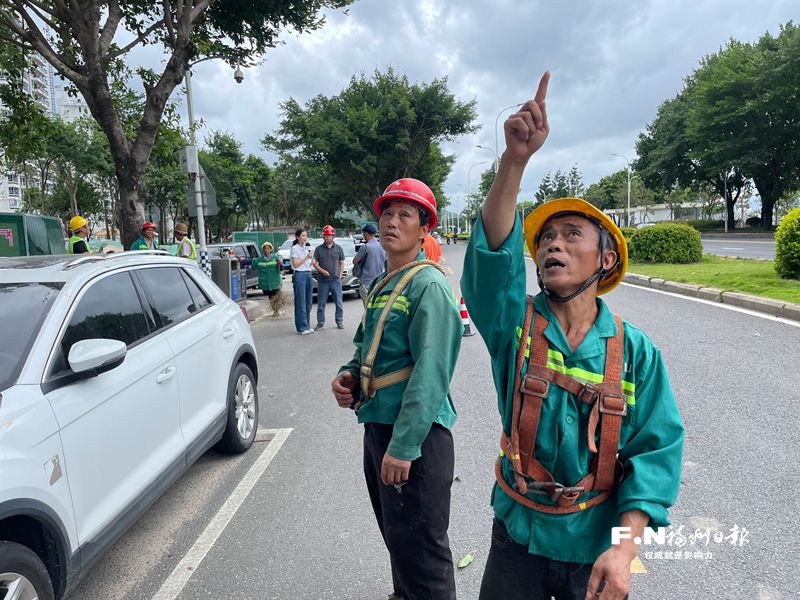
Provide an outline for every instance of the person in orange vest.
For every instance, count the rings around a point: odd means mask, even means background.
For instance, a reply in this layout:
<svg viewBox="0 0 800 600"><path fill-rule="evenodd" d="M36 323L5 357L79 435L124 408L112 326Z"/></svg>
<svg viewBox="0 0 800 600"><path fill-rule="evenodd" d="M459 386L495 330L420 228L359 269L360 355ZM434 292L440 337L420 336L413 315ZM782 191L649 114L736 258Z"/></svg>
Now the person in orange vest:
<svg viewBox="0 0 800 600"><path fill-rule="evenodd" d="M627 265L627 242L616 224L596 207L578 198L563 198L546 202L521 221L515 205L525 166L549 135L545 100L550 74L544 73L535 96L507 119L504 126L506 145L496 177L471 236L466 253L461 286L471 316L489 351L502 426L500 458L496 461L491 544L479 596L481 600L626 599L630 585L630 568L646 525L655 528L669 526L668 511L677 498L680 484L684 427L660 352L643 332L611 313L600 297L619 285ZM534 297L526 296L525 242L535 262L541 292Z"/></svg>
<svg viewBox="0 0 800 600"><path fill-rule="evenodd" d="M442 253L438 242L429 232L423 240L422 247L425 252L426 257L434 262L441 263L442 259Z"/></svg>

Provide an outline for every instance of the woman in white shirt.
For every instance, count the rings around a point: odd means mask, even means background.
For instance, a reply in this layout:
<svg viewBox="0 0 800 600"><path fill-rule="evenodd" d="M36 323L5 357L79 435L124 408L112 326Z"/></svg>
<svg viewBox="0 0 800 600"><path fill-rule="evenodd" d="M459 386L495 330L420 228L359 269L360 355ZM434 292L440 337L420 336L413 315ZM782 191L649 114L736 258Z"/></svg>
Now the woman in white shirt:
<svg viewBox="0 0 800 600"><path fill-rule="evenodd" d="M300 228L295 233L295 241L291 248L290 255L293 270L294 312L295 327L298 335L306 335L314 332L310 327L310 317L312 305L312 268L311 264L312 256L312 250L306 246L308 235L305 229Z"/></svg>

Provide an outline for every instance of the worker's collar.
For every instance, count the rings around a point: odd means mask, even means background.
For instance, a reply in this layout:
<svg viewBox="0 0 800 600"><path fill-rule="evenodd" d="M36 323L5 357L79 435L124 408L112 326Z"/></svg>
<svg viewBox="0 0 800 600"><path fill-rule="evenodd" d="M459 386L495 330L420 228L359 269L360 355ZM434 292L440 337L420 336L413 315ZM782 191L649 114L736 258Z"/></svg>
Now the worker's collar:
<svg viewBox="0 0 800 600"><path fill-rule="evenodd" d="M596 320L576 350L571 350L559 321L548 305L547 298L542 292L535 296L534 303L535 310L547 319L548 325L544 333L549 342L568 359L576 360L589 358L603 354L605 350L605 338L616 336L617 326L613 316L602 299L596 298L598 312Z"/></svg>

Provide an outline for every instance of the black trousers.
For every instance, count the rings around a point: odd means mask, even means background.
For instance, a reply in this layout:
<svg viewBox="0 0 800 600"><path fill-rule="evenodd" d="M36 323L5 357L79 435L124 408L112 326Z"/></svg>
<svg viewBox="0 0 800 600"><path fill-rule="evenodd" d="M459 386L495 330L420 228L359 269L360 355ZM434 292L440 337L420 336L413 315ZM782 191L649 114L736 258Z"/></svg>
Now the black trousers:
<svg viewBox="0 0 800 600"><path fill-rule="evenodd" d="M495 517L493 525L491 545L480 590L480 600L552 600L584 600L593 564L570 563L552 560L539 555L530 554L527 547L517 543L509 535L503 523Z"/></svg>
<svg viewBox="0 0 800 600"><path fill-rule="evenodd" d="M375 423L366 423L364 441L364 471L369 494L376 519L391 559L394 593L405 600L455 600L454 568L447 531L449 523L451 488L454 470L454 452L452 436L449 430L436 424L431 429L421 448L422 456L412 462L408 482L398 489L383 484L380 479L381 463L392 436L393 426Z"/></svg>

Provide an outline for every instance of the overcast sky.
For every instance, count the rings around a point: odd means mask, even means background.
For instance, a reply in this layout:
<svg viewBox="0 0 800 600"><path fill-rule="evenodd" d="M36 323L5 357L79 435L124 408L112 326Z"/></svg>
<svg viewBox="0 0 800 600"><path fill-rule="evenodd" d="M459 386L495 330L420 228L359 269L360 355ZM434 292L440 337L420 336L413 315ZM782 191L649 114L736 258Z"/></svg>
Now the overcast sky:
<svg viewBox="0 0 800 600"><path fill-rule="evenodd" d="M495 120L503 108L529 99L544 69L552 72L547 102L551 132L549 139L529 165L519 199L531 199L544 173L577 164L587 185L624 166L624 160L610 155L615 152L634 160L636 137L654 116L659 104L679 92L684 78L705 54L715 52L729 40L756 41L766 30L776 35L780 25L798 16L798 0L641 0L637 1L453 0L356 0L346 16L340 11L330 13L324 29L300 36L289 33L283 36L285 44L269 52L262 66L245 71L245 81L237 86L228 67L220 62L197 65L194 80L195 113L206 122L206 130L227 130L243 142L245 152L260 154L271 164L276 157L260 149L260 138L277 128L280 117L279 104L290 96L302 104L316 94L335 95L345 88L354 73L393 68L415 82L430 82L433 78L448 77L450 91L461 101L477 100L479 131L446 144L445 151L458 157L444 190L457 206L466 191L470 166L487 161L471 170L471 186L494 158L494 152L475 146L495 147ZM509 111L503 113L498 130L500 153L503 148L502 121Z"/></svg>

